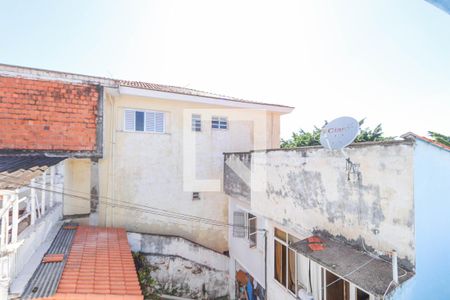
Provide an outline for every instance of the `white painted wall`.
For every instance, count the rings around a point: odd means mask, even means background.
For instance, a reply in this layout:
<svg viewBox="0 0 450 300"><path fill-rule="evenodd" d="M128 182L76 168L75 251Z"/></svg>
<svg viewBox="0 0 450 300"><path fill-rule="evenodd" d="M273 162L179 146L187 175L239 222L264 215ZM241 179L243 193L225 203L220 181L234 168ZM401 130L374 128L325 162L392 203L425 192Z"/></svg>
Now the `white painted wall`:
<svg viewBox="0 0 450 300"><path fill-rule="evenodd" d="M414 183L415 227L416 275L404 286L393 295L392 299L412 300L425 299L450 299L450 257L449 253L450 245L450 235L447 231L450 227L450 151L439 148L418 138L414 155Z"/></svg>
<svg viewBox="0 0 450 300"><path fill-rule="evenodd" d="M232 228L229 231L229 247L231 263L237 262L259 282L262 287L265 287L265 264L264 245L265 243L264 232L259 231L257 235L257 243L256 247L250 247L248 239L246 238L233 237ZM233 223L233 211L243 211L251 213L249 205L234 199L230 198L229 205L230 205L229 212L229 217L230 223ZM257 219L257 228L262 229L266 228L265 220L263 217L256 215ZM235 272L230 273L234 282Z"/></svg>

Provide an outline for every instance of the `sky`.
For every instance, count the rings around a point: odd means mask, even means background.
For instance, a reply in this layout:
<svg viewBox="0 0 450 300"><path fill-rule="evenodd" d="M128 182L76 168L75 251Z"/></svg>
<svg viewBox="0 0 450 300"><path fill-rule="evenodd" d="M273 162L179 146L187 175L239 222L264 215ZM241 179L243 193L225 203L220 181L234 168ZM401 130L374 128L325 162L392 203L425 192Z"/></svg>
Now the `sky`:
<svg viewBox="0 0 450 300"><path fill-rule="evenodd" d="M307 130L340 116L351 116L357 119L366 118L366 125L372 127L381 122L386 135L398 136L409 131L424 135L430 130L450 135L450 15L423 0L379 0L375 1L343 0L211 1L130 0L126 1L99 0L7 1L0 0L0 63L133 80L137 80L188 87L246 99L295 106L295 111L281 118L281 135L285 138L301 128Z"/></svg>

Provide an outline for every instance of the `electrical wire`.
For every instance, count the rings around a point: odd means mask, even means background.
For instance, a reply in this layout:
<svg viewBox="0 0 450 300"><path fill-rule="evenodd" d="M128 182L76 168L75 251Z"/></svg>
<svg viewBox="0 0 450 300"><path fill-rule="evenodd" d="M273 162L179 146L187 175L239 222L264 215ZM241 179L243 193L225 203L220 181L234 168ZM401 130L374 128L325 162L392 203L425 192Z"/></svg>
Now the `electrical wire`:
<svg viewBox="0 0 450 300"><path fill-rule="evenodd" d="M230 227L235 227L248 230L249 226L242 225L238 225L227 223L217 220L190 215L171 211L150 206L141 204L137 204L101 196L97 198L108 199L112 200L116 202L103 201L99 201L99 203L115 207L119 207L152 214L167 217L171 217L181 219L187 221L192 221L206 224L215 226ZM52 190L29 184L24 185L20 183L21 185L38 190L45 191L75 198L91 202L91 199L89 198L74 194ZM19 183L2 179L0 181L11 184L19 184ZM266 231L266 229L257 228L256 231ZM84 194L81 191L80 194Z"/></svg>
<svg viewBox="0 0 450 300"><path fill-rule="evenodd" d="M346 277L350 276L351 275L367 265L371 262L377 258L372 258L370 259L366 262L362 264L353 270L344 275L327 285L321 288L321 290L323 290L336 283L340 281L340 280L347 279Z"/></svg>
<svg viewBox="0 0 450 300"><path fill-rule="evenodd" d="M364 251L370 256L376 258L385 262L391 265L392 265L392 262L383 258L380 256L367 250L365 246L365 242L363 239L362 242L361 241ZM401 278L407 275L409 273L401 268L398 268L403 272L405 272L397 278Z"/></svg>
<svg viewBox="0 0 450 300"><path fill-rule="evenodd" d="M248 229L250 226L244 226L227 223L212 219L204 218L196 216L174 212L149 206L148 205L136 204L107 197L102 196L98 196L98 198L107 199L115 201L116 203L105 201L99 201L100 203L111 206L124 208L166 217L171 217L181 219L187 221L193 221L215 226L230 227L237 227L243 229ZM392 263L366 250L366 249L363 243L364 250L372 257L366 262L332 282L321 288L322 291L332 285L342 280L356 272L367 265L375 259L379 259L391 264ZM83 196L52 190L29 184L25 184L25 186L39 190L76 198L90 202L92 199ZM0 182L3 182L13 184L18 184L20 183L0 179ZM383 297L384 298L393 281L391 281ZM89 195L89 193L85 193L73 190L73 192ZM404 276L408 273L402 269L400 269L406 273L398 277L400 278ZM257 228L257 230L266 232L266 229L261 229Z"/></svg>

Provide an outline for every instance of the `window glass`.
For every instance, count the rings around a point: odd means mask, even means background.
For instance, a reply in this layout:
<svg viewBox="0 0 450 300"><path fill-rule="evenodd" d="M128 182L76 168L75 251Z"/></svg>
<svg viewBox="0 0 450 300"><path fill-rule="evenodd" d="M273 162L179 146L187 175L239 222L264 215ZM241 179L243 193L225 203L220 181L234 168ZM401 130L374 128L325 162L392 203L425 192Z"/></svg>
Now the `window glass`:
<svg viewBox="0 0 450 300"><path fill-rule="evenodd" d="M201 116L198 114L193 114L192 117L192 131L197 131L197 132L201 131Z"/></svg>
<svg viewBox="0 0 450 300"><path fill-rule="evenodd" d="M326 291L327 299L330 300L330 299L337 300L349 300L350 298L350 293L349 282L348 282L328 271L326 271Z"/></svg>
<svg viewBox="0 0 450 300"><path fill-rule="evenodd" d="M220 118L219 123L220 129L227 129L228 125L227 118L223 117L224 118Z"/></svg>
<svg viewBox="0 0 450 300"><path fill-rule="evenodd" d="M256 246L257 242L257 220L256 216L252 215L253 214L248 213L248 239L251 247L252 247Z"/></svg>
<svg viewBox="0 0 450 300"><path fill-rule="evenodd" d="M299 239L289 234L288 235L288 244L291 245L294 243L299 242L297 241L301 241Z"/></svg>
<svg viewBox="0 0 450 300"><path fill-rule="evenodd" d="M212 128L217 129L226 129L228 128L228 124L227 117L212 117L211 122Z"/></svg>
<svg viewBox="0 0 450 300"><path fill-rule="evenodd" d="M297 254L297 277L298 289L301 288L308 290L308 292L312 292L310 290L309 284L309 259L304 256L300 254Z"/></svg>
<svg viewBox="0 0 450 300"><path fill-rule="evenodd" d="M136 111L135 120L135 130L138 131L144 131L144 112L142 111Z"/></svg>
<svg viewBox="0 0 450 300"><path fill-rule="evenodd" d="M356 296L356 300L368 300L370 299L370 295L363 291L357 288L356 290L357 290Z"/></svg>
<svg viewBox="0 0 450 300"><path fill-rule="evenodd" d="M281 230L280 230L277 228L275 228L275 236L281 240L286 241L286 236L287 236L285 232Z"/></svg>
<svg viewBox="0 0 450 300"><path fill-rule="evenodd" d="M286 246L275 240L274 243L275 250L274 253L275 257L274 262L275 275L275 279L284 286L286 286L286 265L287 259L286 250Z"/></svg>
<svg viewBox="0 0 450 300"><path fill-rule="evenodd" d="M295 259L296 253L292 249L288 249L288 288L292 293L296 294L296 263Z"/></svg>

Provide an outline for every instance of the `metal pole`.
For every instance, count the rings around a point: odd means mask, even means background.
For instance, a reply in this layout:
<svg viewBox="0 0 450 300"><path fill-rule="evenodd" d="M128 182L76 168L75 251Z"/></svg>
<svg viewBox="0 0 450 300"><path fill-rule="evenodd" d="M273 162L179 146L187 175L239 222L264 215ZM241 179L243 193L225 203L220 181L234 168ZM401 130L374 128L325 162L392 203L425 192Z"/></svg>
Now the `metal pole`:
<svg viewBox="0 0 450 300"><path fill-rule="evenodd" d="M397 284L399 283L398 276L397 256L397 254L396 249L395 251L394 249L392 252L392 264L393 280L395 284Z"/></svg>
<svg viewBox="0 0 450 300"><path fill-rule="evenodd" d="M31 213L31 225L34 225L36 220L36 191L34 187L35 185L35 180L34 177L31 181L30 185L31 185L30 195Z"/></svg>
<svg viewBox="0 0 450 300"><path fill-rule="evenodd" d="M54 182L55 172L55 168L54 166L50 168L50 189L51 191L49 197L50 197L49 202L49 206L52 207L54 203L54 192L53 194L54 188Z"/></svg>
<svg viewBox="0 0 450 300"><path fill-rule="evenodd" d="M41 194L41 217L44 213L45 215L46 205L45 201L46 195L46 190L45 192L46 184L46 171L44 171L42 175L42 181L41 185L42 189Z"/></svg>
<svg viewBox="0 0 450 300"><path fill-rule="evenodd" d="M19 209L19 198L18 189L15 194L12 196L13 200L12 222L12 233L11 241L12 243L16 243L17 241L18 229Z"/></svg>

